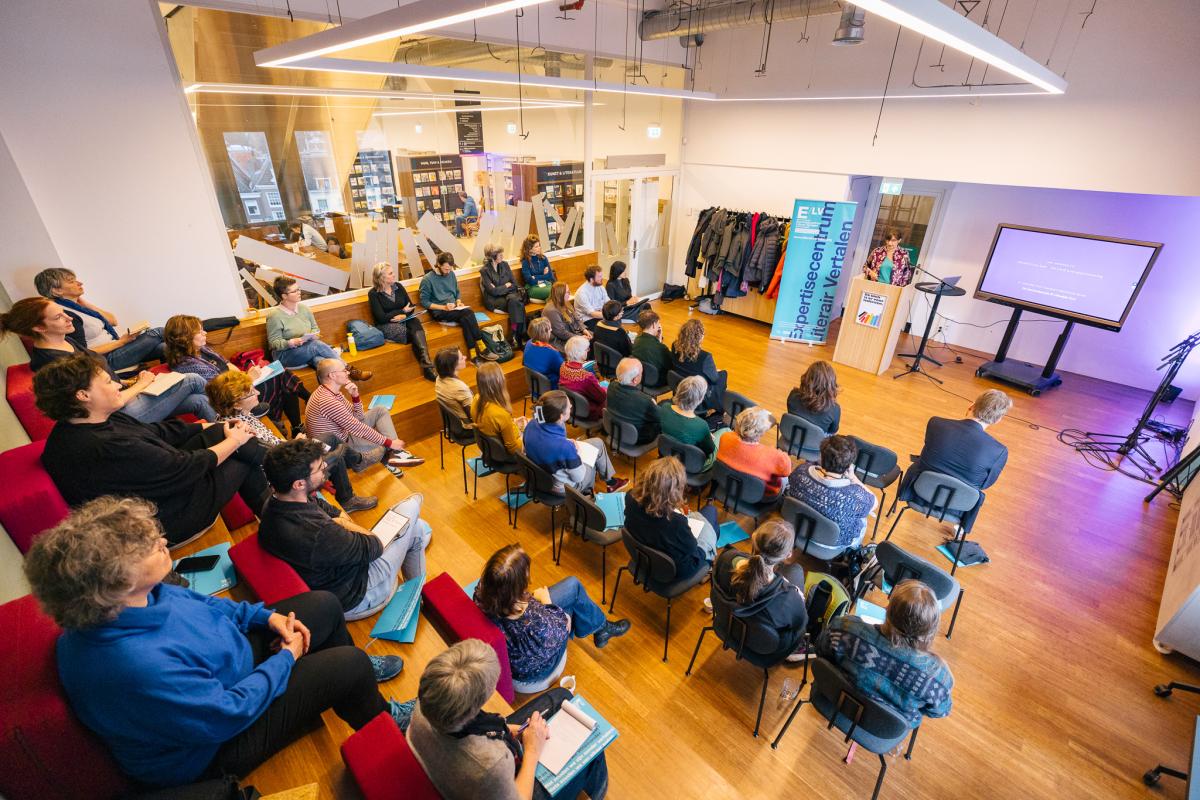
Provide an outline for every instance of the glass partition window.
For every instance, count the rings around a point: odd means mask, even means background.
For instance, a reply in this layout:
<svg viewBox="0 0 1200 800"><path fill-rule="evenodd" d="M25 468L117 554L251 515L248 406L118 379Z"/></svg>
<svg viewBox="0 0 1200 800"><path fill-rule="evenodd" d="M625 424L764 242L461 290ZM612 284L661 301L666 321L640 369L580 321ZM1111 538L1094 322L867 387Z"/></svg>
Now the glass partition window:
<svg viewBox="0 0 1200 800"><path fill-rule="evenodd" d="M253 223L284 219L284 208L278 188L273 165L265 134L261 132L229 132L223 134L227 154L239 197L247 222Z"/></svg>
<svg viewBox="0 0 1200 800"><path fill-rule="evenodd" d="M344 212L343 200L335 162L333 158L329 134L324 131L297 131L295 135L298 154L311 209L318 214L331 211Z"/></svg>

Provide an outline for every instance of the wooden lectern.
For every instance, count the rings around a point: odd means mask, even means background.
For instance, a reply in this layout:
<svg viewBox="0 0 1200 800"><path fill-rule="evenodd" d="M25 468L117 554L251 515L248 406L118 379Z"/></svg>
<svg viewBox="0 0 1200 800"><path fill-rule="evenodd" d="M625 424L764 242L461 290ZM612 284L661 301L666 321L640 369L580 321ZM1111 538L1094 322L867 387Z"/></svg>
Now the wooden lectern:
<svg viewBox="0 0 1200 800"><path fill-rule="evenodd" d="M860 275L851 280L833 358L834 362L879 375L890 367L900 332L906 322L914 291L911 284L903 287L871 281Z"/></svg>

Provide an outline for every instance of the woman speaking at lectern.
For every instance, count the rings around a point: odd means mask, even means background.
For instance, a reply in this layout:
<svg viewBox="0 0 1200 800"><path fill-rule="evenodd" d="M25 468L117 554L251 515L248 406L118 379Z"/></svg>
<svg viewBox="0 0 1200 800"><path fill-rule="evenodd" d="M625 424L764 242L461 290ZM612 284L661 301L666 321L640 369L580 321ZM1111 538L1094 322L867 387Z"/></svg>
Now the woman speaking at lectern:
<svg viewBox="0 0 1200 800"><path fill-rule="evenodd" d="M901 286L907 285L911 279L913 270L909 260L908 252L899 245L901 238L899 231L894 228L887 231L884 244L872 250L863 268L863 273L869 280Z"/></svg>

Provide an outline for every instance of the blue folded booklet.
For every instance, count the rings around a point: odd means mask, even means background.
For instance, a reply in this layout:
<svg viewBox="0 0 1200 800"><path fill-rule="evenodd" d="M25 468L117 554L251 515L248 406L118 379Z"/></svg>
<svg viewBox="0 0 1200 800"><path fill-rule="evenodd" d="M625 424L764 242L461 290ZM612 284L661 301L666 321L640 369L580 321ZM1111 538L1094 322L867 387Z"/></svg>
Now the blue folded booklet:
<svg viewBox="0 0 1200 800"><path fill-rule="evenodd" d="M395 399L395 395L385 394L373 396L368 407L369 408L384 407L390 411L394 405Z"/></svg>
<svg viewBox="0 0 1200 800"><path fill-rule="evenodd" d="M594 499L597 506L605 513L606 521L606 529L618 528L624 524L625 506L625 498L626 492L598 493Z"/></svg>
<svg viewBox="0 0 1200 800"><path fill-rule="evenodd" d="M489 316L485 313L480 312L476 311L475 314L476 320L481 323L488 323L491 321Z"/></svg>
<svg viewBox="0 0 1200 800"><path fill-rule="evenodd" d="M257 386L281 374L285 371L280 361L277 360L270 363L262 373L253 381L253 385Z"/></svg>
<svg viewBox="0 0 1200 800"><path fill-rule="evenodd" d="M419 617L420 598L425 576L421 575L400 585L387 605L380 614L377 622L369 635L373 638L380 638L402 643L410 643L414 641Z"/></svg>
<svg viewBox="0 0 1200 800"><path fill-rule="evenodd" d="M218 556L218 563L211 569L203 572L187 573L181 573L190 583L190 589L198 593L213 595L228 589L237 584L235 568L229 556L230 543L226 542L194 553L190 557ZM178 559L173 564L173 569L178 563L184 559Z"/></svg>
<svg viewBox="0 0 1200 800"><path fill-rule="evenodd" d="M729 545L743 541L750 538L750 534L745 531L736 521L731 520L719 525L716 547L719 549Z"/></svg>
<svg viewBox="0 0 1200 800"><path fill-rule="evenodd" d="M573 754L557 772L552 772L540 761L536 769L536 779L551 796L556 795L597 756L601 754L618 736L617 730L606 720L582 696L576 695L570 702L581 711L595 721L595 725ZM550 723L553 729L555 719L561 714L570 714L566 709L562 708L551 718ZM549 752L544 749L542 759L546 760Z"/></svg>

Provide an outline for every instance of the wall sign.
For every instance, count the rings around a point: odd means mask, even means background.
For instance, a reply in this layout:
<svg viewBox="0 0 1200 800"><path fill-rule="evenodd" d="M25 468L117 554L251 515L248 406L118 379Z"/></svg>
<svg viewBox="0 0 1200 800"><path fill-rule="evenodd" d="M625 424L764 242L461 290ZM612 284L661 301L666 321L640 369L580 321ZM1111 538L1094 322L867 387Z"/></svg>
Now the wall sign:
<svg viewBox="0 0 1200 800"><path fill-rule="evenodd" d="M796 199L784 266L771 334L771 338L818 343L825 343L835 295L850 242L856 203Z"/></svg>
<svg viewBox="0 0 1200 800"><path fill-rule="evenodd" d="M482 115L480 111L457 110L455 115L458 139L458 150L460 155L480 154L484 152ZM455 100L455 108L478 108L481 103L465 100ZM475 91L455 90L455 94L480 94Z"/></svg>

